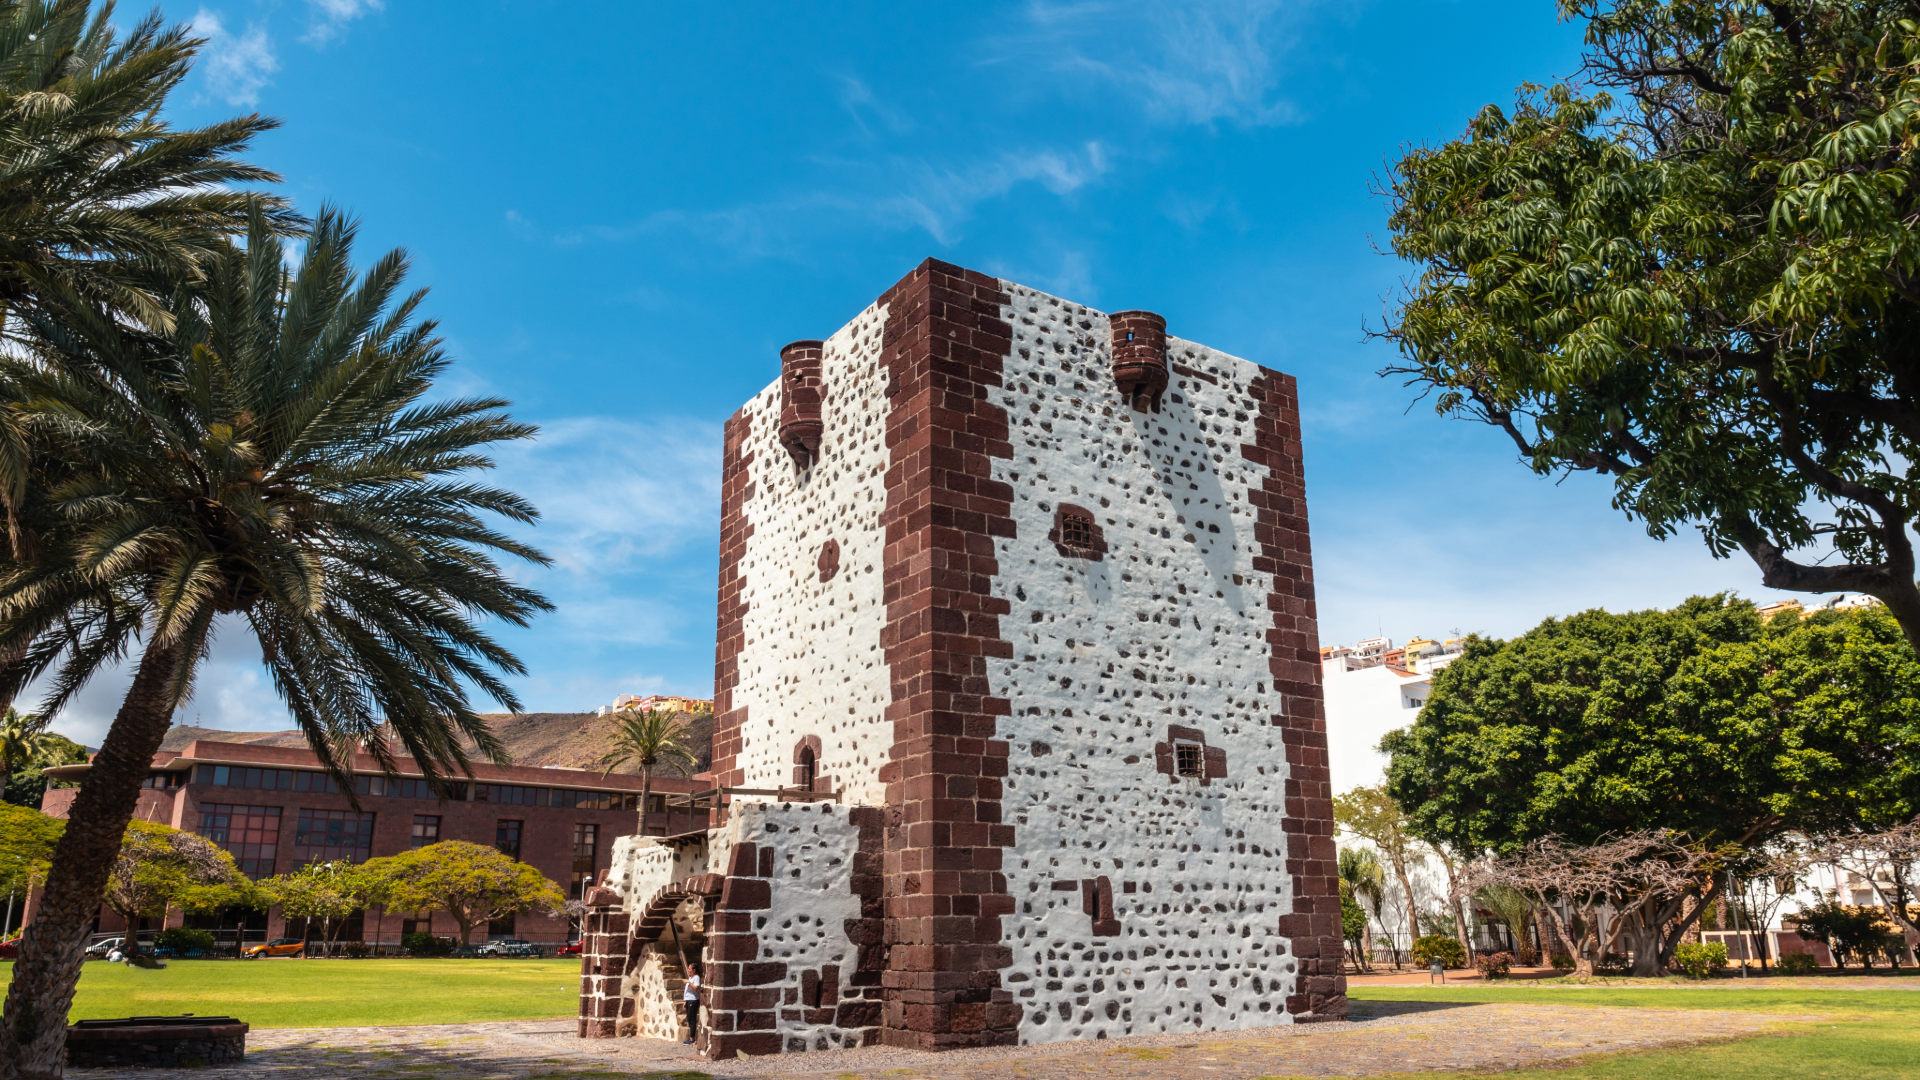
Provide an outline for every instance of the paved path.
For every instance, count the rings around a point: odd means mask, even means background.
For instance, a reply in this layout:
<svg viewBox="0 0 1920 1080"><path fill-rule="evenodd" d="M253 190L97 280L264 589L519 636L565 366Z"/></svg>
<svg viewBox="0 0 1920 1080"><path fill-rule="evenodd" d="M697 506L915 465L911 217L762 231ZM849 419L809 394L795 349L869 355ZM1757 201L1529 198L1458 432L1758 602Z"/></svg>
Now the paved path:
<svg viewBox="0 0 1920 1080"><path fill-rule="evenodd" d="M1748 1035L1790 1018L1747 1013L1520 1004L1447 1004L1427 1002L1355 1002L1355 1022L1205 1034L1157 1035L1111 1040L928 1054L874 1047L705 1064L680 1044L638 1039L583 1041L574 1037L571 1020L436 1026L268 1030L251 1033L246 1064L217 1070L70 1070L70 1075L87 1080L335 1080L611 1080L634 1075L693 1080L700 1077L831 1078L835 1080L1151 1080L1248 1080L1260 1077L1362 1077L1388 1073L1508 1068L1593 1054L1643 1049Z"/></svg>

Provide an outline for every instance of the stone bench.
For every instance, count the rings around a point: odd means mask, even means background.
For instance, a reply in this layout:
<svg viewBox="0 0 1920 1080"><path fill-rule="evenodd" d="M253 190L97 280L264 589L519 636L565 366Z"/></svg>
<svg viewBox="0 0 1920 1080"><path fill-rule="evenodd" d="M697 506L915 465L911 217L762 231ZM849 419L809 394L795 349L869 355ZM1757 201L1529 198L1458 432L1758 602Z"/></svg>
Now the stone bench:
<svg viewBox="0 0 1920 1080"><path fill-rule="evenodd" d="M199 1017L187 1015L171 1017L139 1017L80 1021L68 1026L66 1050L67 1066L73 1068L138 1067L191 1068L238 1064L244 1061L247 1024L230 1017Z"/></svg>

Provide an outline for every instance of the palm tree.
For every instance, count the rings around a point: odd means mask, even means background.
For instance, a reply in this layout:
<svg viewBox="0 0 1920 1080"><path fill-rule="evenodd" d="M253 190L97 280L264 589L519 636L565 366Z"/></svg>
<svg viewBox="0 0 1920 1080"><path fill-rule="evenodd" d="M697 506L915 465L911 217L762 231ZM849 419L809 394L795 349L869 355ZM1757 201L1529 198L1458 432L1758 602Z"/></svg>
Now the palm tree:
<svg viewBox="0 0 1920 1080"><path fill-rule="evenodd" d="M24 327L23 316L50 298L78 297L150 326L164 328L170 315L151 281L156 272L194 275L209 256L246 229L250 205L259 208L280 232L296 230L301 220L278 198L232 187L278 180L278 176L238 159L254 137L279 125L255 114L200 128L176 130L161 119L166 96L186 77L200 43L183 27L163 27L156 12L120 37L110 23L114 7L85 0L0 0L0 337L15 337ZM19 415L0 408L0 506L6 513L7 539L0 562L28 562L36 549L30 500L49 461L36 454ZM25 644L0 651L0 706L11 705Z"/></svg>
<svg viewBox="0 0 1920 1080"><path fill-rule="evenodd" d="M1352 897L1379 920L1385 896L1385 872L1375 853L1371 849L1348 847L1339 849L1337 865L1339 880ZM1370 968L1372 953L1371 925L1364 932L1362 965Z"/></svg>
<svg viewBox="0 0 1920 1080"><path fill-rule="evenodd" d="M292 230L300 221L281 201L231 186L276 181L278 176L236 159L255 136L279 125L274 119L251 115L196 129L175 130L160 118L166 96L186 77L200 44L184 26L164 27L156 11L121 38L110 24L115 5L84 0L0 0L0 329L14 330L14 315L53 294L71 293L159 328L170 316L162 299L143 278L154 266L188 272L246 228L250 205L260 207L279 230Z"/></svg>
<svg viewBox="0 0 1920 1080"><path fill-rule="evenodd" d="M497 554L544 564L545 556L486 525L482 512L530 523L537 514L523 498L473 481L497 440L531 438L535 429L506 417L502 400L428 400L448 361L429 321L414 320L424 293L400 294L407 258L392 251L358 279L349 263L355 225L324 208L294 272L265 213L254 214L245 245L209 259L201 282L177 281L168 301L171 328L163 334L82 303L30 317L31 352L0 358L0 387L34 435L81 465L44 498L57 524L40 537L41 556L0 576L0 649L29 642L25 674L50 673L43 711L55 714L87 680L137 649L131 684L72 807L35 924L15 968L5 1008L10 1039L0 1039L0 1076L58 1076L64 1028L85 936L150 762L220 626L243 629L257 641L276 688L324 766L351 791L351 753L360 745L390 772L396 761L381 728L394 733L433 784L469 764L462 738L495 761L505 752L468 700L471 687L515 710L520 706L500 673L523 674L521 662L475 624L484 617L522 625L548 601L507 578Z"/></svg>
<svg viewBox="0 0 1920 1080"><path fill-rule="evenodd" d="M614 735L610 748L596 763L606 767L603 777L619 767L630 764L637 768L642 778L642 794L639 815L638 835L647 836L646 816L650 802L652 774L657 767L664 766L675 769L683 776L689 775L698 762L697 754L686 741L688 729L672 709L658 708L642 712L627 707L616 714Z"/></svg>
<svg viewBox="0 0 1920 1080"><path fill-rule="evenodd" d="M0 785L20 764L32 761L45 741L46 718L32 714L22 714L12 707L7 707L0 721Z"/></svg>

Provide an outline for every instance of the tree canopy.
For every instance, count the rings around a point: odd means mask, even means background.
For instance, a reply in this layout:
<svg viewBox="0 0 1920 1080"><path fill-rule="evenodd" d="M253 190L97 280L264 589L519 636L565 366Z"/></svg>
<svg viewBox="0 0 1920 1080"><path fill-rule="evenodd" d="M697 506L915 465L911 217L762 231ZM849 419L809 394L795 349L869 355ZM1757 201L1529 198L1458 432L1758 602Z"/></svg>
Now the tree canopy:
<svg viewBox="0 0 1920 1080"><path fill-rule="evenodd" d="M1387 735L1381 746L1390 756L1388 789L1410 814L1413 832L1444 840L1461 850L1510 852L1549 834L1579 844L1634 830L1673 829L1701 843L1755 846L1788 830L1836 830L1858 822L1891 824L1920 812L1920 663L1884 611L1785 613L1764 626L1749 602L1693 598L1674 610L1614 614L1597 610L1546 622L1509 642L1472 639L1459 659L1435 676L1432 694L1413 725Z"/></svg>
<svg viewBox="0 0 1920 1080"><path fill-rule="evenodd" d="M554 913L564 910L565 897L560 888L532 866L512 859L494 848L462 841L443 841L396 855L370 860L361 869L380 883L388 907L403 910L446 910L460 926L463 943L470 943L474 928L508 915L538 910Z"/></svg>
<svg viewBox="0 0 1920 1080"><path fill-rule="evenodd" d="M1564 14L1587 21L1585 64L1576 81L1522 88L1511 113L1489 104L1457 140L1407 151L1390 175L1392 249L1419 269L1384 330L1405 358L1391 370L1432 391L1437 410L1500 427L1535 471L1590 470L1613 478L1615 504L1660 537L1696 525L1716 556L1745 550L1770 588L1813 592L1862 591L1883 600L1910 640L1920 647L1920 601L1911 528L1920 506L1920 248L1915 156L1920 134L1920 27L1912 4L1861 0L1561 0Z"/></svg>
<svg viewBox="0 0 1920 1080"><path fill-rule="evenodd" d="M64 825L62 821L25 806L0 804L0 897L20 892L44 877Z"/></svg>
<svg viewBox="0 0 1920 1080"><path fill-rule="evenodd" d="M141 917L163 917L170 907L179 906L193 911L216 910L254 898L254 886L241 874L229 853L202 837L153 822L131 821L111 873L104 901L133 927Z"/></svg>

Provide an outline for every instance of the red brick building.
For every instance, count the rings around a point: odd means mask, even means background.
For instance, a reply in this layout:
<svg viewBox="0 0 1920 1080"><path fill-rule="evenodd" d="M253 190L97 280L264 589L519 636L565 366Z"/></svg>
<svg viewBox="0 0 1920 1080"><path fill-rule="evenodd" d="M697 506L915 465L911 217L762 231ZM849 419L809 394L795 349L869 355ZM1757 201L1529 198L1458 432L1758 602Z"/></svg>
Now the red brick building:
<svg viewBox="0 0 1920 1080"><path fill-rule="evenodd" d="M492 845L533 866L577 900L585 883L608 866L614 839L635 833L642 780L637 776L564 768L473 765L472 776L453 783L453 797L443 802L432 795L411 758L398 759L399 780L384 777L370 756L358 755L354 763L358 808L305 749L198 740L177 753L158 753L135 816L208 837L230 852L245 874L258 880L316 861L345 860L357 863L447 839ZM457 926L446 912L433 913L429 921L376 908L349 925L339 939L398 944L402 933L421 930L457 936ZM191 924L229 932L240 930L248 940L303 935L303 925L292 926L275 910L196 918ZM706 827L704 816L664 813L665 794L689 791L696 784L679 778L655 778L648 833L662 834ZM534 913L494 927L493 934L555 944L569 940L569 919ZM48 789L42 810L63 818L79 788ZM125 930L121 917L103 906L98 929L104 933ZM49 770L58 779L81 779L89 766L79 765ZM182 924L177 912L168 924Z"/></svg>

